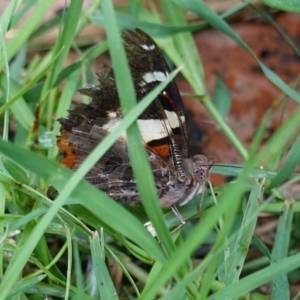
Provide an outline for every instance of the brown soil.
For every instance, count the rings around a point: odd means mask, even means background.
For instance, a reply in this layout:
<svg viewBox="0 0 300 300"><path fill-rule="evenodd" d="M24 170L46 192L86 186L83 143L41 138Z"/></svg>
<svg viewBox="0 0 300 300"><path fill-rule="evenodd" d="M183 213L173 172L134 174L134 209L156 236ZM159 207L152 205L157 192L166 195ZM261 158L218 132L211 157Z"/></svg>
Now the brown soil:
<svg viewBox="0 0 300 300"><path fill-rule="evenodd" d="M206 87L211 96L216 78L216 74L220 74L224 80L231 93L232 99L232 107L226 119L230 126L246 147L250 145L253 137L267 109L271 108L280 95L280 90L266 78L253 58L228 37L211 27L195 34L195 40L204 65L206 80ZM300 58L277 30L270 25L260 20L255 19L250 21L237 21L230 24L236 32L251 48L261 60L288 84L293 84L300 72ZM191 135L193 147L199 148L209 157L215 158L217 163L224 163L229 164L242 163L242 158L237 151L233 148L220 130L213 125L213 121L208 117L199 103L191 99L184 99L186 108L192 112L197 129L193 127ZM300 15L288 13L281 13L274 16L276 22L300 47ZM267 132L264 138L267 140L281 123L288 118L297 105L293 100L283 98L284 100L276 109L268 125ZM181 90L188 90L187 85L180 80L178 82ZM196 129L198 133L194 133Z"/></svg>

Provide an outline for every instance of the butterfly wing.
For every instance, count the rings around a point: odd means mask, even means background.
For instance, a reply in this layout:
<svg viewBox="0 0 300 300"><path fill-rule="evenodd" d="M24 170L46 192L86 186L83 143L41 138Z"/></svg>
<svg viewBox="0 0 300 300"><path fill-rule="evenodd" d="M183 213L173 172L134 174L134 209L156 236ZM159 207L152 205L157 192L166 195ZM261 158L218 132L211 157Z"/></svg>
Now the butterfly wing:
<svg viewBox="0 0 300 300"><path fill-rule="evenodd" d="M167 207L177 203L194 183L184 165L183 159L190 158L186 132L182 101L175 82L171 81L152 103L140 116L137 121L153 171L160 199L166 199L170 195L168 201L162 200L162 205ZM92 100L90 104L80 104L70 111L68 116L59 120L61 124L61 134L56 142L60 150L61 162L75 171L86 157L106 135L114 129L122 120L122 113L112 68L105 67L97 74L99 83L97 86L87 85L79 90L81 94L90 96ZM138 100L139 101L149 92L162 81L166 79L169 73L169 69L160 50L152 39L142 31L137 29L133 31L124 31L122 36ZM87 180L110 195L116 200L122 202L133 202L138 201L138 193L132 171L126 141L126 136L121 136L117 141L86 175Z"/></svg>

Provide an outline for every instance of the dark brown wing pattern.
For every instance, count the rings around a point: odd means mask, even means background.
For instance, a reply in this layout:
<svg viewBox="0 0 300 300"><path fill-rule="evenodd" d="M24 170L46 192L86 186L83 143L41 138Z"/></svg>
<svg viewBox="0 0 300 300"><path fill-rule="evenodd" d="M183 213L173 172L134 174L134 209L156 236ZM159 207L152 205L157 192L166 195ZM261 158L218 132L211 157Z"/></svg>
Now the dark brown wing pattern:
<svg viewBox="0 0 300 300"><path fill-rule="evenodd" d="M212 162L201 155L192 158L190 154L184 117L182 101L176 85L172 80L137 120L138 124L153 171L160 200L162 207L172 207L174 212L178 215L175 205L185 204L196 194L200 191L207 178ZM112 68L105 67L97 74L99 83L97 86L87 85L79 90L81 94L90 96L92 100L90 104L80 104L70 111L68 117L60 119L61 127L61 134L56 141L60 151L60 157L61 163L74 170L78 167L85 158L107 134L113 130L120 122L122 118L118 94ZM169 73L168 67L160 50L152 39L142 31L138 29L132 31L124 31L122 35L126 52L136 91L138 102L157 85L166 79ZM91 183L108 194L117 201L134 203L139 201L139 197L132 171L129 158L126 140L126 136L122 136L107 152L90 171L86 177Z"/></svg>

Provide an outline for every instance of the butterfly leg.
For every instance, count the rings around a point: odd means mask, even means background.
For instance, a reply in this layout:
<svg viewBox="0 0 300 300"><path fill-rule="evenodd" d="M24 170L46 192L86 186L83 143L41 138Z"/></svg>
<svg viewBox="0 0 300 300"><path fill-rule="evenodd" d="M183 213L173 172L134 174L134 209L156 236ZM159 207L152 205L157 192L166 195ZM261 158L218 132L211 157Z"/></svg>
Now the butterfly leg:
<svg viewBox="0 0 300 300"><path fill-rule="evenodd" d="M186 223L184 219L180 213L175 205L174 204L171 208L176 217L179 219L181 224L180 224L173 230L172 230L171 234L175 233L176 232L183 227ZM157 235L155 230L151 222L149 221L144 224L144 225L149 232L153 237L156 237Z"/></svg>
<svg viewBox="0 0 300 300"><path fill-rule="evenodd" d="M180 220L180 224L174 229L171 232L171 234L173 234L182 228L186 223L184 219L180 213L175 205L174 205L172 206L171 207L171 208L176 217Z"/></svg>
<svg viewBox="0 0 300 300"><path fill-rule="evenodd" d="M183 225L186 223L184 219L180 213L175 205L171 206L171 208L176 217L180 220L182 226Z"/></svg>
<svg viewBox="0 0 300 300"><path fill-rule="evenodd" d="M175 233L177 231L182 228L185 223L185 221L183 217L180 213L175 205L172 205L171 207L173 212L175 216L179 219L180 223L176 228L172 230L171 234Z"/></svg>

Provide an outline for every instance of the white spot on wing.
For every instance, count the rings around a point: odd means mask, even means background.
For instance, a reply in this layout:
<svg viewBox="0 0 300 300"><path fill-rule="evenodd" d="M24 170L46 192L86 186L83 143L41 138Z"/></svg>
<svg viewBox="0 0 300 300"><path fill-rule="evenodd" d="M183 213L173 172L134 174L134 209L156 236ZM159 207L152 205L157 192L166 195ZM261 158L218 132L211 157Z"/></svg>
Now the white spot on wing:
<svg viewBox="0 0 300 300"><path fill-rule="evenodd" d="M107 111L107 114L109 118L117 118L117 112L113 111Z"/></svg>
<svg viewBox="0 0 300 300"><path fill-rule="evenodd" d="M141 82L140 85L142 86L152 82L159 81L161 82L165 80L166 79L168 74L166 74L160 71L156 71L154 72L150 72L146 73L141 77L143 78L145 82Z"/></svg>
<svg viewBox="0 0 300 300"><path fill-rule="evenodd" d="M180 125L185 123L185 117L183 116L180 117L181 121L180 123L179 121L179 117L173 110L172 112L170 111L165 110L165 113L168 119L169 123L171 127L172 128L176 128L180 127Z"/></svg>
<svg viewBox="0 0 300 300"><path fill-rule="evenodd" d="M173 112L165 110L166 118L168 119L164 120L155 119L141 120L137 120L138 125L144 141L147 143L151 141L163 138L168 136L168 132L172 129L178 128L185 123L185 116L180 116L181 121L179 121L179 117L173 110ZM116 113L110 112L109 116L112 118L106 123L101 128L106 131L111 132L119 125L122 120ZM126 134L124 130L124 132L121 136L125 138Z"/></svg>
<svg viewBox="0 0 300 300"><path fill-rule="evenodd" d="M163 121L155 119L151 119L149 120L138 120L137 122L144 141L148 143L149 141L160 139L165 137L168 136L168 133L165 126ZM166 126L168 126L166 121Z"/></svg>
<svg viewBox="0 0 300 300"><path fill-rule="evenodd" d="M149 143L148 142L166 137L168 133L165 126L169 126L169 130L171 129L168 124L168 120L165 120L165 124L161 120L151 119L149 120L137 120L138 125L142 136L144 141L144 142ZM111 132L119 125L122 119L121 118L117 118L115 119L109 120L107 123L102 126L102 129ZM126 133L125 132L120 136L125 137L126 137Z"/></svg>
<svg viewBox="0 0 300 300"><path fill-rule="evenodd" d="M140 47L147 51L153 51L155 49L155 45L153 44L149 45L145 44L140 44Z"/></svg>

